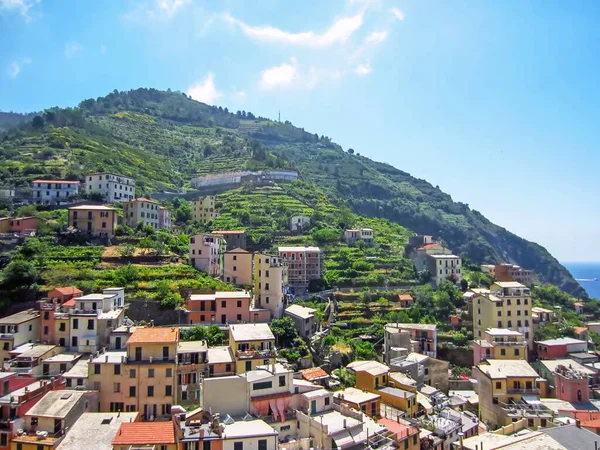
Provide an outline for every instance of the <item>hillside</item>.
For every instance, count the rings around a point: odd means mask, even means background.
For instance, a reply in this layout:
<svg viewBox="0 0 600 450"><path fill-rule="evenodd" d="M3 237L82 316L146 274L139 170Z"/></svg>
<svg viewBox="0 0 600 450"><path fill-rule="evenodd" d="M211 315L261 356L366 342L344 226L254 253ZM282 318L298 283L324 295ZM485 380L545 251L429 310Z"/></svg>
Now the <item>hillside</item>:
<svg viewBox="0 0 600 450"><path fill-rule="evenodd" d="M357 154L349 154L327 137L309 133L288 123L279 123L244 112L230 113L225 109L203 105L178 92L140 89L123 93L115 92L96 100L85 100L76 108L47 110L43 115L43 121L35 120L5 133L0 144L0 179L24 188L34 178L54 176L81 180L87 171L106 170L136 177L141 194L150 191L189 188L189 180L194 175L252 168L297 168L306 183L316 185L331 204L338 208L345 205L357 213L372 217L386 218L418 233L431 234L444 240L452 249L476 263L512 262L534 270L542 281L550 282L575 296L585 295L583 290L567 271L543 247L525 240L490 222L485 217L426 182L384 163L375 162ZM0 130L8 126L0 115Z"/></svg>

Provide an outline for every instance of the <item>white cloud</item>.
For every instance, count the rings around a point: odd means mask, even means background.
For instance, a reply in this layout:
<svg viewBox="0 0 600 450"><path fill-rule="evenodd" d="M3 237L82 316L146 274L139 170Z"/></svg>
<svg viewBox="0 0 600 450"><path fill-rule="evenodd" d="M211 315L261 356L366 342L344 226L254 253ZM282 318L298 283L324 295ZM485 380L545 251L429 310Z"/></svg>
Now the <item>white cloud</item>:
<svg viewBox="0 0 600 450"><path fill-rule="evenodd" d="M395 7L394 7L390 9L391 14L398 20L401 21L403 21L405 17L403 12L399 9Z"/></svg>
<svg viewBox="0 0 600 450"><path fill-rule="evenodd" d="M134 22L157 21L167 22L172 19L187 5L191 3L191 0L141 0L134 8L123 15L123 19Z"/></svg>
<svg viewBox="0 0 600 450"><path fill-rule="evenodd" d="M24 65L27 65L31 63L31 59L29 58L21 58L23 59L16 60L12 62L9 66L8 75L12 78L16 78L20 73Z"/></svg>
<svg viewBox="0 0 600 450"><path fill-rule="evenodd" d="M202 81L195 84L188 88L186 93L195 100L208 104L213 104L218 98L222 97L223 94L217 90L214 81L214 73L209 73Z"/></svg>
<svg viewBox="0 0 600 450"><path fill-rule="evenodd" d="M190 0L155 0L155 12L159 14L165 14L169 18L173 17L181 8L190 2Z"/></svg>
<svg viewBox="0 0 600 450"><path fill-rule="evenodd" d="M295 58L290 58L291 63L283 63L278 66L272 67L263 71L261 75L260 87L265 90L291 86L297 76L297 66Z"/></svg>
<svg viewBox="0 0 600 450"><path fill-rule="evenodd" d="M64 51L65 57L69 59L74 57L78 54L83 50L83 45L75 41L70 41L65 44L65 48Z"/></svg>
<svg viewBox="0 0 600 450"><path fill-rule="evenodd" d="M237 26L250 38L260 41L287 44L314 47L329 47L335 44L343 44L358 30L362 27L364 11L353 16L338 18L327 30L322 33L315 33L313 30L295 33L289 32L269 25L259 26L251 26L226 13L223 17L226 21Z"/></svg>
<svg viewBox="0 0 600 450"><path fill-rule="evenodd" d="M388 31L375 31L371 33L370 33L365 40L366 45L367 44L378 44L386 40L386 39L388 35Z"/></svg>
<svg viewBox="0 0 600 450"><path fill-rule="evenodd" d="M23 17L25 21L29 22L31 20L31 16L29 14L30 9L41 0L0 0L0 12L4 11L11 12L17 12Z"/></svg>
<svg viewBox="0 0 600 450"><path fill-rule="evenodd" d="M372 71L372 67L369 63L365 63L358 66L354 69L354 73L360 76L365 76L369 75Z"/></svg>

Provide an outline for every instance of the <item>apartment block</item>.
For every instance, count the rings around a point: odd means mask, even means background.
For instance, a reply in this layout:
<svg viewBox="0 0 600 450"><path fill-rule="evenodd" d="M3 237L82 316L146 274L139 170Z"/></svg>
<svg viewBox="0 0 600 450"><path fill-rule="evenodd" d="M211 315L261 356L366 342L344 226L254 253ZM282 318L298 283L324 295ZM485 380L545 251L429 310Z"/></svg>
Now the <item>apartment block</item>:
<svg viewBox="0 0 600 450"><path fill-rule="evenodd" d="M140 411L146 421L163 417L170 417L172 405L177 403L177 348L179 340L179 328L173 328L147 327L149 328L136 328L127 342L127 351L110 351L94 354L89 364L88 386L100 392L99 411Z"/></svg>
<svg viewBox="0 0 600 450"><path fill-rule="evenodd" d="M477 340L482 339L485 331L493 328L506 329L517 331L523 335L529 346L529 351L533 349L532 302L529 288L519 283L513 282L496 282L490 286L489 293L485 292L479 293L472 298L474 336Z"/></svg>
<svg viewBox="0 0 600 450"><path fill-rule="evenodd" d="M412 351L433 357L437 357L437 326L433 324L392 323L388 323L385 327L384 334L384 353L388 362L394 357L399 355L394 353L394 348L407 348L407 335L410 342L409 352Z"/></svg>
<svg viewBox="0 0 600 450"><path fill-rule="evenodd" d="M253 260L252 253L242 248L238 248L226 251L223 256L223 281L239 286L252 286L252 281L253 269L252 264Z"/></svg>
<svg viewBox="0 0 600 450"><path fill-rule="evenodd" d="M192 214L193 220L200 223L205 223L213 220L218 217L218 213L215 206L216 200L216 196L206 196L204 197L200 197L193 201Z"/></svg>
<svg viewBox="0 0 600 450"><path fill-rule="evenodd" d="M431 276L431 280L435 286L438 286L446 280L450 280L454 283L459 283L462 279L462 259L456 255L450 254L433 254L431 255L427 255L426 266Z"/></svg>
<svg viewBox="0 0 600 450"><path fill-rule="evenodd" d="M294 304L287 307L284 313L284 315L292 319L300 336L310 339L317 332L319 323L318 319L315 315L316 310L311 308L306 307Z"/></svg>
<svg viewBox="0 0 600 450"><path fill-rule="evenodd" d="M172 215L170 210L160 205L159 210L159 217L158 228L160 229L164 229L171 230L172 228Z"/></svg>
<svg viewBox="0 0 600 450"><path fill-rule="evenodd" d="M273 318L281 318L284 314L284 310L288 300L288 285L289 279L288 268L281 257L256 252L253 256L253 290L255 302L257 307L266 309L270 311Z"/></svg>
<svg viewBox="0 0 600 450"><path fill-rule="evenodd" d="M84 205L68 208L68 226L95 237L111 238L114 236L117 224L117 211L113 208L101 205Z"/></svg>
<svg viewBox="0 0 600 450"><path fill-rule="evenodd" d="M190 324L219 324L223 325L227 324L246 323L252 320L250 313L251 295L245 291L218 291L213 294L191 294L186 301L186 308L189 312Z"/></svg>
<svg viewBox="0 0 600 450"><path fill-rule="evenodd" d="M80 181L54 180L48 180L38 179L31 182L31 187L32 203L42 205L65 205L73 202L75 196L79 193Z"/></svg>
<svg viewBox="0 0 600 450"><path fill-rule="evenodd" d="M184 406L198 404L201 399L201 388L203 379L209 377L208 362L208 345L206 341L200 341L179 342L177 350L177 384L178 388L177 395L177 404Z"/></svg>
<svg viewBox="0 0 600 450"><path fill-rule="evenodd" d="M369 245L373 244L374 238L373 230L369 228L360 228L356 229L349 229L345 230L343 237L343 241L349 245L355 244L356 242L361 241Z"/></svg>
<svg viewBox="0 0 600 450"><path fill-rule="evenodd" d="M190 237L190 260L192 265L197 269L205 272L211 276L216 277L221 276L221 247L223 242L222 239L216 236L205 234L198 234Z"/></svg>
<svg viewBox="0 0 600 450"><path fill-rule="evenodd" d="M517 331L507 329L491 328L484 331L483 339L475 339L473 342L474 366L487 359L519 359L528 360L528 346L523 334Z"/></svg>
<svg viewBox="0 0 600 450"><path fill-rule="evenodd" d="M0 319L0 355L1 361L5 364L10 358L10 352L23 345L29 343L33 343L39 340L40 332L40 312L33 309L29 309Z"/></svg>
<svg viewBox="0 0 600 450"><path fill-rule="evenodd" d="M517 265L511 264L500 264L495 266L494 273L494 277L497 281L504 282L517 282L529 286L533 283L533 275L531 271L523 268Z"/></svg>
<svg viewBox="0 0 600 450"><path fill-rule="evenodd" d="M211 234L219 237L226 242L226 250L228 251L240 248L243 249L247 249L247 236L245 230L216 230L211 232Z"/></svg>
<svg viewBox="0 0 600 450"><path fill-rule="evenodd" d="M140 223L144 226L149 225L155 229L159 229L159 216L160 206L158 202L144 198L137 198L135 199L123 202L123 209L124 221L127 226L134 228Z"/></svg>
<svg viewBox="0 0 600 450"><path fill-rule="evenodd" d="M135 199L135 182L132 178L110 173L97 173L87 175L86 187L86 191L88 194L95 193L100 193L108 203L121 202Z"/></svg>
<svg viewBox="0 0 600 450"><path fill-rule="evenodd" d="M304 292L308 290L311 281L320 280L322 275L321 250L317 247L278 247L279 255L284 263L287 263L288 269L288 282L290 287L296 292Z"/></svg>
<svg viewBox="0 0 600 450"><path fill-rule="evenodd" d="M239 324L230 326L229 335L229 345L234 353L236 364L236 373L241 374L254 369L258 366L271 364L275 363L276 352L275 349L275 338L267 323L254 323L252 324Z"/></svg>

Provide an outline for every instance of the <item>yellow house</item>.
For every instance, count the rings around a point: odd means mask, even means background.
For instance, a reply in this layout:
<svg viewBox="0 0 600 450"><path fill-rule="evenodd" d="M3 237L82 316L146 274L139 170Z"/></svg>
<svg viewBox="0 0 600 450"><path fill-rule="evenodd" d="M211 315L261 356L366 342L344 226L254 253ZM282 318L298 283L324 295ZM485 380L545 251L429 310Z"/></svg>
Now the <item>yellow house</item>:
<svg viewBox="0 0 600 450"><path fill-rule="evenodd" d="M224 253L223 270L223 281L240 286L248 286L252 285L252 254L246 250L239 248L237 248Z"/></svg>
<svg viewBox="0 0 600 450"><path fill-rule="evenodd" d="M544 407L539 401L541 379L535 370L524 360L498 360L490 359L477 365L474 370L474 376L478 380L479 392L479 414L482 421L492 427L492 429L510 424L515 420L526 418L530 427L545 427L552 418L552 411Z"/></svg>
<svg viewBox="0 0 600 450"><path fill-rule="evenodd" d="M215 205L216 201L216 196L206 196L204 197L200 197L196 200L193 201L192 214L193 220L200 223L205 223L213 220L218 217Z"/></svg>
<svg viewBox="0 0 600 450"><path fill-rule="evenodd" d="M87 233L93 236L98 237L112 238L114 236L117 223L117 211L113 208L101 205L83 205L79 206L68 208L68 225L84 233Z"/></svg>
<svg viewBox="0 0 600 450"><path fill-rule="evenodd" d="M288 285L288 267L283 262L281 257L260 253L255 253L253 257L253 291L256 304L256 307L270 310L273 318L283 318L286 303L286 293Z"/></svg>
<svg viewBox="0 0 600 450"><path fill-rule="evenodd" d="M275 346L275 337L267 324L263 323L254 323L250 324L241 324L231 325L229 331L229 345L234 352L236 363L236 373L241 374L254 369L258 366L263 365L274 364L276 355Z"/></svg>
<svg viewBox="0 0 600 450"><path fill-rule="evenodd" d="M473 341L474 365L478 364L485 359L522 359L527 360L528 352L528 347L523 335L517 331L506 329L491 328L484 331L484 339L479 340L477 339Z"/></svg>
<svg viewBox="0 0 600 450"><path fill-rule="evenodd" d="M100 392L99 410L112 412L121 411L139 411L146 420L170 416L171 406L177 403L177 395L176 360L179 337L179 328L149 327L147 328L136 328L127 342L127 351L112 351L101 353L89 363L88 374L88 386Z"/></svg>

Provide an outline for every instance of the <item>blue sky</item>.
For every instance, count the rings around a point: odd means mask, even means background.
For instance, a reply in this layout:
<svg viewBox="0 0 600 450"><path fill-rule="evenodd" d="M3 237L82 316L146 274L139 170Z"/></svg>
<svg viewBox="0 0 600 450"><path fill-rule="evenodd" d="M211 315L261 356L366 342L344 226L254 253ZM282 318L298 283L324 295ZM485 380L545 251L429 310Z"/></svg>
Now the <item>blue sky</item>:
<svg viewBox="0 0 600 450"><path fill-rule="evenodd" d="M600 169L599 132L600 27L596 26L600 3L589 1L509 1L503 2L378 0L278 1L119 0L103 1L0 0L0 110L29 111L54 106L68 106L112 91L144 87L185 91L201 101L275 118L279 109L283 119L323 135L374 159L384 161L428 181L517 234L546 246L561 261L600 261Z"/></svg>

